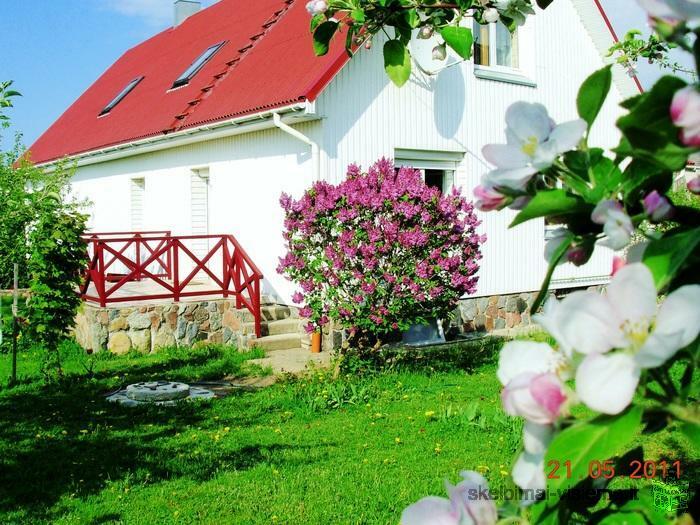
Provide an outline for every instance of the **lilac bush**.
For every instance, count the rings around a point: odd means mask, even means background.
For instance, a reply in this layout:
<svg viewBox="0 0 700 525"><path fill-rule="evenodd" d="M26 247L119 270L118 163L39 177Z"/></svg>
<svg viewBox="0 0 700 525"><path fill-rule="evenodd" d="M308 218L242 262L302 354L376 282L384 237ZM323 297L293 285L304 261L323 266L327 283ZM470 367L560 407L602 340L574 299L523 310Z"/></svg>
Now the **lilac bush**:
<svg viewBox="0 0 700 525"><path fill-rule="evenodd" d="M364 172L356 165L349 166L346 180L337 185L317 181L298 201L283 193L281 203L286 215L285 224L286 254L280 261L278 271L299 285L300 289L294 296L293 301L304 304L300 314L309 320L307 331L315 331L332 319L354 332L371 334L377 336L434 318L444 318L454 307L461 296L473 293L476 287L480 246L486 239L476 231L479 224L472 205L456 189L444 196L439 189L427 186L418 170L405 167L396 170L391 160L381 159Z"/></svg>

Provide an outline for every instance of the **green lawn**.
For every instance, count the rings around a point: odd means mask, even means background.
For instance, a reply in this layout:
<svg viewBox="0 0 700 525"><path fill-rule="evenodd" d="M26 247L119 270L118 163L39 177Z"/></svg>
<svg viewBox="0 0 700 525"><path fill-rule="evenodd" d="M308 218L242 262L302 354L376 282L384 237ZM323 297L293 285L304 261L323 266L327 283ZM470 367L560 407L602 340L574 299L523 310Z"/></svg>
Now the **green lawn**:
<svg viewBox="0 0 700 525"><path fill-rule="evenodd" d="M90 359L68 346L62 350L68 385L61 388L41 385L37 354L22 354L19 363L22 385L12 390L0 389L0 523L246 524L251 523L330 524L360 523L397 525L402 508L427 494L444 494L443 481L447 476L456 482L460 469L481 469L495 488L510 487L510 462L519 444L521 423L501 413L494 359L499 343L462 345L418 360L419 365L398 364L394 371L366 375L356 374L335 381L320 371L303 380L289 380L256 392L237 391L213 402L146 409L129 409L105 403L100 395L121 385L151 377L198 380L246 373L246 355L224 347L166 352L153 356ZM653 452L673 458L683 447L669 434L653 443ZM0 378L4 385L9 367L8 355L0 355Z"/></svg>

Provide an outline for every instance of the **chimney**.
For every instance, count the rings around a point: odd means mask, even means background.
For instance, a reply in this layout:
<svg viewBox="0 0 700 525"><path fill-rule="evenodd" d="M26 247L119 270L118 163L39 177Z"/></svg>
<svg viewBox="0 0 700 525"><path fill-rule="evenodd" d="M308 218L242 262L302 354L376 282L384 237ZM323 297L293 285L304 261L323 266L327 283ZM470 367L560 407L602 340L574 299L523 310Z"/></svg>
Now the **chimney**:
<svg viewBox="0 0 700 525"><path fill-rule="evenodd" d="M189 17L194 14L195 14L201 10L201 0L175 0L174 5L174 26L177 27Z"/></svg>

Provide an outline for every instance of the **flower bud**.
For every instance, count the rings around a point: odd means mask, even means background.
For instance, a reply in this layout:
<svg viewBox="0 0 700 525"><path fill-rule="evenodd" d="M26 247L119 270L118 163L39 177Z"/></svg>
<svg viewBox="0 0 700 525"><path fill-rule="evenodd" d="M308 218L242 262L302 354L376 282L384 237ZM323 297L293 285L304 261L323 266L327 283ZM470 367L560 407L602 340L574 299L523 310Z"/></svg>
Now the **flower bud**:
<svg viewBox="0 0 700 525"><path fill-rule="evenodd" d="M651 221L656 222L669 218L672 212L672 207L667 198L661 195L655 190L644 197L643 204L645 212Z"/></svg>
<svg viewBox="0 0 700 525"><path fill-rule="evenodd" d="M434 28L431 26L425 26L421 27L418 33L418 38L421 39L429 39L433 36L434 32Z"/></svg>
<svg viewBox="0 0 700 525"><path fill-rule="evenodd" d="M502 393L502 401L505 412L514 416L522 416L528 421L539 424L549 424L555 422L559 416L566 399L563 385L557 376L551 373L537 374L528 372L518 375L507 384Z"/></svg>
<svg viewBox="0 0 700 525"><path fill-rule="evenodd" d="M688 86L676 92L671 103L670 112L674 125L681 128L679 138L684 145L692 147L700 147L700 92L693 86Z"/></svg>
<svg viewBox="0 0 700 525"><path fill-rule="evenodd" d="M328 3L324 0L312 0L306 4L306 8L310 15L313 16L326 12L328 8Z"/></svg>
<svg viewBox="0 0 700 525"><path fill-rule="evenodd" d="M433 48L432 53L432 59L442 61L446 59L447 55L447 53L445 45L438 45Z"/></svg>
<svg viewBox="0 0 700 525"><path fill-rule="evenodd" d="M488 23L495 23L500 19L500 15L497 9L492 7L490 8L486 8L483 12L483 20Z"/></svg>
<svg viewBox="0 0 700 525"><path fill-rule="evenodd" d="M364 46L366 50L370 50L372 47L373 43L371 39L371 38L365 42L365 46Z"/></svg>
<svg viewBox="0 0 700 525"><path fill-rule="evenodd" d="M700 195L700 177L695 177L695 178L691 180L687 183L687 187L689 191L697 195Z"/></svg>
<svg viewBox="0 0 700 525"><path fill-rule="evenodd" d="M474 195L477 199L476 206L480 211L486 212L499 209L504 206L508 198L501 194L494 189L481 185L477 186L473 191Z"/></svg>

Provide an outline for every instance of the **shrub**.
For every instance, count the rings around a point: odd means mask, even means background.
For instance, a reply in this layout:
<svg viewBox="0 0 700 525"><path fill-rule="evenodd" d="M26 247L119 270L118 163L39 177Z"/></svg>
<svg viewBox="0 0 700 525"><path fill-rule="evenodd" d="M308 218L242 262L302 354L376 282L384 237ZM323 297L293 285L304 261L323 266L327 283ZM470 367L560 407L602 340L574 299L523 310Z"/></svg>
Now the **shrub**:
<svg viewBox="0 0 700 525"><path fill-rule="evenodd" d="M378 336L435 318L443 318L455 305L461 296L475 291L480 247L486 238L477 233L478 221L469 202L455 189L449 196L425 184L419 171L405 167L395 170L391 161L382 158L365 173L356 165L349 166L346 180L338 185L318 181L298 201L285 194L280 200L286 214L285 231L287 254L281 259L278 271L297 283L302 289L293 296L296 303L306 303L300 313L310 320L306 330L314 331L333 318L352 331Z"/></svg>
<svg viewBox="0 0 700 525"><path fill-rule="evenodd" d="M81 237L85 229L87 216L82 214L73 206L65 205L58 195L56 199L48 199L44 204L41 215L30 233L29 240L32 251L28 264L28 270L31 277L30 283L31 297L28 303L29 332L33 340L48 350L49 362L60 373L60 364L57 360L59 344L66 338L68 329L74 325L76 312L81 303L81 299L77 292L83 277L82 273L86 265L86 246Z"/></svg>

